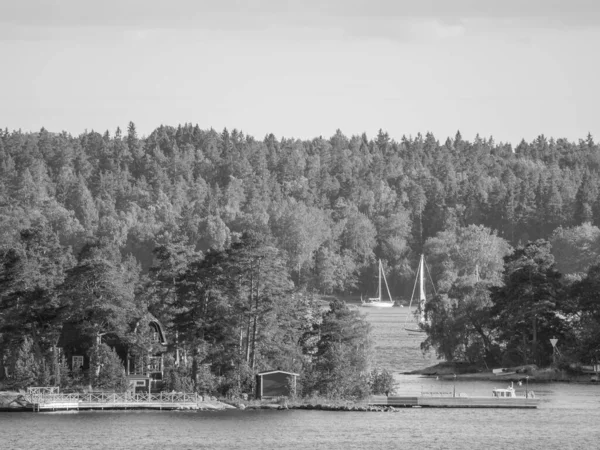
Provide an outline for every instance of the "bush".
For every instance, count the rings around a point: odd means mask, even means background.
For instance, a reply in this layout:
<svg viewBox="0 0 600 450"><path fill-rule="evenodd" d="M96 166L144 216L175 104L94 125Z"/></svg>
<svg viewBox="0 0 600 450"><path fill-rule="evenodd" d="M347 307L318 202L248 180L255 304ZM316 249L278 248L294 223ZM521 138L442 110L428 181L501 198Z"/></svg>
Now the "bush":
<svg viewBox="0 0 600 450"><path fill-rule="evenodd" d="M165 368L164 387L165 391L188 392L194 392L194 384L191 375L191 371L189 368L182 366L173 366Z"/></svg>
<svg viewBox="0 0 600 450"><path fill-rule="evenodd" d="M222 395L228 398L240 398L243 393L251 393L252 391L254 377L254 373L245 362L239 364L234 368L218 379L216 385L216 389L220 395Z"/></svg>
<svg viewBox="0 0 600 450"><path fill-rule="evenodd" d="M390 372L385 369L379 371L376 369L371 372L370 377L370 383L371 393L375 395L387 395L394 394L396 386L393 376Z"/></svg>
<svg viewBox="0 0 600 450"><path fill-rule="evenodd" d="M113 390L117 392L124 392L128 389L129 383L125 371L123 363L114 349L111 349L107 344L103 344L93 346L90 356L90 381L94 388L109 390Z"/></svg>
<svg viewBox="0 0 600 450"><path fill-rule="evenodd" d="M32 386L38 385L40 377L42 366L35 358L33 350L33 342L29 337L25 337L18 351L14 362L13 379L13 388L22 389Z"/></svg>

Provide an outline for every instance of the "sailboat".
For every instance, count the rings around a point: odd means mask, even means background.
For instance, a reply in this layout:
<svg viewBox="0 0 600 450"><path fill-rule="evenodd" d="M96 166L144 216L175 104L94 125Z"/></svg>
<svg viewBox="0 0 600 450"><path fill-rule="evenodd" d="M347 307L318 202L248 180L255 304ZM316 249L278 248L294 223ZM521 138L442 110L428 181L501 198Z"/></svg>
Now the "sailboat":
<svg viewBox="0 0 600 450"><path fill-rule="evenodd" d="M412 327L407 327L410 313L407 313L405 324L405 330L410 332L421 333L425 331L422 326L426 324L425 309L425 304L426 300L424 280L425 264L424 259L424 255L421 255L414 286L409 307L409 312L413 301L417 283L419 284L419 302L417 311L418 311L418 323Z"/></svg>
<svg viewBox="0 0 600 450"><path fill-rule="evenodd" d="M361 295L361 306L366 307L392 307L394 303L391 296L383 268L381 260L379 260L378 265L378 272L379 270L378 279L378 297L372 298L368 298L364 300ZM382 277L385 284L386 289L390 300L382 300Z"/></svg>

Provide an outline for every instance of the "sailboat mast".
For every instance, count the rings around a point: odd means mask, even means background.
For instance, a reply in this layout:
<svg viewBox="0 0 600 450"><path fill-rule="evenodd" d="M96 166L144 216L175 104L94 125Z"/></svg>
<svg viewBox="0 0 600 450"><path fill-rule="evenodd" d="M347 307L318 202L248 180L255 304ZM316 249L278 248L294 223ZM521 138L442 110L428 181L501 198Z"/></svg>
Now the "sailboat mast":
<svg viewBox="0 0 600 450"><path fill-rule="evenodd" d="M379 264L378 283L378 298L380 302L382 298L381 281L382 267L381 260L379 260Z"/></svg>
<svg viewBox="0 0 600 450"><path fill-rule="evenodd" d="M385 272L382 267L381 273L386 287L386 289L388 294L389 300L390 303L394 303L389 288L386 277ZM380 299L381 301L381 296Z"/></svg>
<svg viewBox="0 0 600 450"><path fill-rule="evenodd" d="M418 272L419 270L419 284L420 294L419 298L420 318L420 322L425 322L425 301L426 301L424 285L424 255L421 255L421 257Z"/></svg>

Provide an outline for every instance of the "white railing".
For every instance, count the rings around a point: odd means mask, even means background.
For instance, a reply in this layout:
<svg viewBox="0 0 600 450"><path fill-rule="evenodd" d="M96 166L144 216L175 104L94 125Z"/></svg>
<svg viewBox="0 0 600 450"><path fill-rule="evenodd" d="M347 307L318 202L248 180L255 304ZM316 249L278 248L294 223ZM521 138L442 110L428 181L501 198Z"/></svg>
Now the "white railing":
<svg viewBox="0 0 600 450"><path fill-rule="evenodd" d="M92 392L88 393L71 393L67 394L63 393L41 394L26 394L25 397L29 402L47 405L55 403L70 403L74 402L81 403L112 404L167 403L196 403L200 400L197 393L174 393L163 392L155 394L141 393L119 393L97 392Z"/></svg>
<svg viewBox="0 0 600 450"><path fill-rule="evenodd" d="M448 396L451 397L454 395L452 391L422 391L420 396L430 396L435 397L433 396L446 397Z"/></svg>

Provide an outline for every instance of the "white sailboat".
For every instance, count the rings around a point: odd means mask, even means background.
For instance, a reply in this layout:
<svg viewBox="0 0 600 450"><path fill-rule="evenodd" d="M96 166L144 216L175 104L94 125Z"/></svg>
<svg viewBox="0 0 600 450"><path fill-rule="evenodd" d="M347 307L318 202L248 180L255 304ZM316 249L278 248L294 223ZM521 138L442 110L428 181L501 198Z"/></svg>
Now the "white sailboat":
<svg viewBox="0 0 600 450"><path fill-rule="evenodd" d="M391 307L395 304L391 296L381 261L379 259L378 268L379 272L378 277L378 297L368 298L364 300L361 295L361 306L366 307ZM386 289L390 300L383 300L382 295L382 277L385 284Z"/></svg>
<svg viewBox="0 0 600 450"><path fill-rule="evenodd" d="M405 324L405 330L410 332L421 333L425 331L422 326L426 324L425 309L425 304L426 300L424 280L425 265L424 260L424 255L421 255L414 287L409 306L409 312L406 317ZM417 323L411 327L408 320L411 315L410 310L414 297L417 281L419 285L419 291L418 316Z"/></svg>

